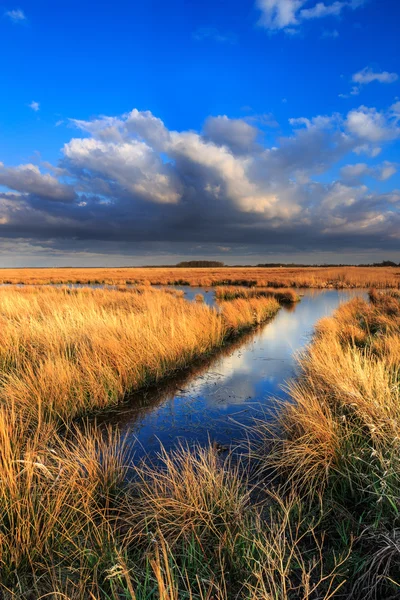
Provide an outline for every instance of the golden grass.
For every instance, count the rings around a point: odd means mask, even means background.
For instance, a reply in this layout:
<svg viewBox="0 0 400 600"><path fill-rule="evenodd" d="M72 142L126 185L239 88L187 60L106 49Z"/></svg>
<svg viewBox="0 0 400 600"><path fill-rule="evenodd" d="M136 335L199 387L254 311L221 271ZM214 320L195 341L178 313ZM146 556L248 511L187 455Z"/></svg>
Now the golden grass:
<svg viewBox="0 0 400 600"><path fill-rule="evenodd" d="M218 301L230 300L240 298L244 299L270 297L274 298L281 304L292 304L298 302L300 298L293 289L266 288L258 287L254 288L225 286L216 287L215 296Z"/></svg>
<svg viewBox="0 0 400 600"><path fill-rule="evenodd" d="M0 411L0 590L4 600L58 599L75 600L237 600L327 600L344 597L365 598L396 598L400 568L399 520L400 474L399 431L400 303L398 294L371 293L371 304L356 299L341 307L333 318L322 320L309 350L302 356L300 377L291 386L292 401L282 405L277 428L259 422L258 430L272 455L265 457L260 446L256 457L281 477L282 487L254 479L252 465L219 455L215 448L178 448L169 454L162 450L155 465L147 462L129 466L130 482L125 479L127 469L122 442L111 431L104 433L91 426L84 430L59 432L57 421L96 404L88 399L74 407L95 371L99 383L94 392L106 403L102 385L111 380L117 393L128 380L140 386L175 367L182 336L193 345L181 364L237 332L270 316L279 308L275 298L236 299L222 303L220 312L161 291L45 290L27 289L0 291L0 319L2 386L9 384L5 369L15 374L9 381L23 380L30 360L34 375L53 355L75 367L66 387L63 378L49 386L45 375L24 395L2 393ZM143 335L138 343L135 321L139 320ZM124 338L137 345L132 350ZM137 369L131 372L133 358Z"/></svg>
<svg viewBox="0 0 400 600"><path fill-rule="evenodd" d="M83 600L90 598L128 598L143 597L167 597L159 562L161 554L143 541L144 521L152 526L150 506L145 487L129 486L124 479L127 471L122 442L117 435L98 431L95 426L80 431L71 429L71 419L78 414L98 409L123 399L126 393L158 380L223 345L230 337L274 315L280 306L273 298L233 302L217 311L197 302L186 302L180 294L145 288L111 290L25 287L0 289L0 594L5 598L67 598ZM204 485L208 466L215 479L201 490L204 495L229 494L223 487L236 476L226 474L226 480L220 480L216 460L211 464L209 454L203 459ZM237 514L238 488L225 503L230 515ZM193 502L201 487L192 476L189 500ZM149 471L136 469L136 480L148 480ZM194 506L187 514L192 518L203 509ZM220 517L221 501L215 508L215 525ZM152 592L143 591L147 580ZM137 562L140 566L139 573L133 568Z"/></svg>
<svg viewBox="0 0 400 600"><path fill-rule="evenodd" d="M316 335L310 348L300 359L301 376L290 384L289 391L293 401L281 406L278 419L278 429L284 433L282 445L278 440L277 464L289 470L292 476L308 485L326 483L332 470L338 470L348 448L348 443L356 430L359 435L368 437L370 446L376 449L384 447L400 447L400 388L398 383L400 375L400 304L398 298L388 295L373 293L371 305L360 299L355 299L339 308L334 317L322 320L318 325Z"/></svg>
<svg viewBox="0 0 400 600"><path fill-rule="evenodd" d="M320 513L332 547L342 547L354 537L356 544L354 556L350 557L351 589L355 598L396 598L400 587L400 545L398 541L400 482L400 297L399 292L383 293L372 291L370 295L371 303L358 299L341 306L333 317L320 321L312 344L300 358L300 375L289 386L291 400L280 404L274 423L260 420L255 427L261 442L256 455L270 476L278 476L288 494L302 493L302 506L314 506Z"/></svg>
<svg viewBox="0 0 400 600"><path fill-rule="evenodd" d="M145 268L43 268L21 269L0 269L0 283L19 284L63 284L70 283L123 285L127 284L154 285L189 285L194 286L237 285L267 287L346 288L400 288L400 268L390 267L314 267L294 268L290 267L276 268L250 267L192 268L147 267Z"/></svg>
<svg viewBox="0 0 400 600"><path fill-rule="evenodd" d="M255 600L302 598L306 600L318 594L321 599L327 600L342 587L344 580L341 569L346 557L337 557L330 571L325 569L323 563L324 540L316 532L317 523L307 523L302 512L300 498L294 495L284 498L276 492L268 492L262 503L257 506L251 498L255 491L249 480L249 473L241 463L233 463L229 457L221 459L211 446L192 450L182 447L168 454L161 450L158 467L150 465L137 467L138 502L134 510L140 531L156 545L154 562L165 586L175 593L164 597L187 597L207 597L220 599L247 598ZM180 552L191 545L200 551L199 561L208 566L208 578L194 580L190 570L190 561L178 559ZM303 554L302 544L306 538L313 555L311 559Z"/></svg>
<svg viewBox="0 0 400 600"><path fill-rule="evenodd" d="M285 516L272 531L263 530L261 512L251 504L252 489L246 471L219 456L213 447L192 450L182 447L169 455L162 451L156 468L147 463L130 466L132 484L125 480L127 470L122 441L117 436L88 426L86 430L57 429L60 418L65 422L78 413L116 401L128 389L153 381L224 342L227 338L274 315L280 306L274 298L239 299L222 304L219 312L159 290L96 290L40 289L28 288L0 290L1 382L0 427L0 592L4 599L59 598L74 600L217 598L224 600L240 594L250 598L265 598L278 593L286 600L293 583L290 565L300 557L285 544L288 522ZM315 564L303 561L304 581L296 584L296 589L309 589L307 572ZM279 529L280 543L275 541Z"/></svg>
<svg viewBox="0 0 400 600"><path fill-rule="evenodd" d="M274 315L280 307L273 298L253 299L223 306L219 312L199 302L193 303L161 290L138 288L131 290L32 288L21 289L0 288L0 402L13 404L16 409L29 414L39 422L55 418L64 419L116 403L128 393L159 380L177 369L184 368L196 358L209 353L223 345L229 337Z"/></svg>

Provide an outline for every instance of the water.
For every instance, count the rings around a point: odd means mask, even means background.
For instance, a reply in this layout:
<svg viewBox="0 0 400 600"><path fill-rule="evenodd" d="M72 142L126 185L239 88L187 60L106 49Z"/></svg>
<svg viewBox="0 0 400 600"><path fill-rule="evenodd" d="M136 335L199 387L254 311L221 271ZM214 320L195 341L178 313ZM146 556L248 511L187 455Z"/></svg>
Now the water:
<svg viewBox="0 0 400 600"><path fill-rule="evenodd" d="M164 289L168 287L168 289L184 291L184 298L190 301L195 301L196 295L201 294L204 300L204 303L211 307L215 307L217 306L215 298L215 288L209 287L176 286L174 286L157 286L151 286L158 289ZM45 287L45 286L61 288L67 287L71 289L91 288L94 289L115 289L117 286L110 284L93 284L95 283L87 284L76 283L56 284L49 283L51 284L32 284L37 287ZM0 287L18 287L22 288L27 286L24 284L15 284L1 283ZM128 284L126 288L134 288L134 285Z"/></svg>
<svg viewBox="0 0 400 600"><path fill-rule="evenodd" d="M181 286L172 286L171 289L184 291L185 299L191 301L195 300L196 295L200 294L203 296L205 305L216 307L215 294L215 288L209 287L203 287ZM161 288L166 286L156 286Z"/></svg>
<svg viewBox="0 0 400 600"><path fill-rule="evenodd" d="M213 357L194 366L191 370L153 388L134 395L128 403L103 415L100 422L110 423L126 437L129 450L136 459L142 455L156 451L161 443L169 450L180 441L191 444L196 442L204 444L209 440L223 446L228 446L243 438L246 431L243 426L250 425L254 417L272 408L275 398L285 398L284 384L295 374L297 353L309 342L316 323L322 317L331 315L340 303L355 297L368 297L365 290L340 291L336 290L322 291L306 290L299 304L280 310L275 319L257 330L240 338Z"/></svg>

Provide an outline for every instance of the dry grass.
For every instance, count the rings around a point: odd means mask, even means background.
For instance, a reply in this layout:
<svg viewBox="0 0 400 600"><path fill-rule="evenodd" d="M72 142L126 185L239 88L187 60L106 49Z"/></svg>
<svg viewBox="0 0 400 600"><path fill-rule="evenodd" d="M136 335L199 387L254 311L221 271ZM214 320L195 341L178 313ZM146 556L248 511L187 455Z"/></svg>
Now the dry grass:
<svg viewBox="0 0 400 600"><path fill-rule="evenodd" d="M312 599L316 596L325 600L344 583L343 559L338 559L332 570L325 571L322 563L324 540L318 537L314 524L307 525L297 497L284 500L274 493L268 497L268 513L250 503L252 490L246 472L231 463L229 458L222 460L212 448L188 450L183 447L168 455L162 451L157 467L147 464L134 467L134 484L124 482L124 458L119 441L110 435L104 439L93 429L70 436L68 442L50 427L33 436L22 423L9 422L10 414L1 414L0 479L0 592L5 600L40 598L80 600L93 599L115 600L124 599L156 600L205 599ZM312 556L302 555L302 544L306 540Z"/></svg>
<svg viewBox="0 0 400 600"><path fill-rule="evenodd" d="M274 298L237 299L222 305L220 312L158 290L133 291L42 289L0 290L1 347L0 466L0 594L5 600L58 599L150 600L264 598L292 599L292 590L305 599L321 589L320 597L328 600L331 587L335 588L343 578L336 568L330 574L313 576L320 562L299 555L302 536L313 537L313 528L302 531L302 520L296 525L287 517L294 512L295 499L287 503L271 496L268 501L269 510L275 512L272 528L264 527L263 507L251 504L252 488L246 470L219 455L213 447L188 450L184 446L169 455L162 451L156 466L146 463L130 467L130 484L125 477L127 470L122 441L110 432L106 434L91 426L84 430L58 429L59 418L66 421L79 412L111 402L131 386L140 386L186 363L201 352L207 352L237 332L271 317L280 307ZM320 541L315 548L321 552Z"/></svg>
<svg viewBox="0 0 400 600"><path fill-rule="evenodd" d="M137 288L133 290L69 289L23 287L0 289L0 595L9 599L54 598L148 598L167 597L158 561L162 554L142 546L144 507L148 505L144 490L129 486L124 479L126 471L123 445L117 437L91 428L86 431L74 431L68 424L74 416L117 402L127 393L157 380L221 346L233 335L274 315L280 306L274 299L242 301L218 312L200 303L188 302L177 294L159 290ZM222 481L215 476L215 493L228 494ZM136 477L144 481L149 472L137 470ZM200 490L192 488L192 502ZM237 508L235 495L229 502Z"/></svg>
<svg viewBox="0 0 400 600"><path fill-rule="evenodd" d="M39 423L57 417L62 420L116 403L130 392L157 381L176 370L186 367L196 358L205 355L222 346L229 337L274 315L280 307L274 299L250 300L224 307L218 312L200 303L191 303L170 293L159 290L137 288L125 291L93 289L26 288L20 289L0 288L0 401L4 404L12 403L17 410L29 415Z"/></svg>
<svg viewBox="0 0 400 600"><path fill-rule="evenodd" d="M293 289L286 289L264 288L258 287L254 288L223 286L218 286L215 292L215 296L218 301L232 300L240 298L244 299L270 297L274 298L281 304L292 304L298 302L300 298Z"/></svg>
<svg viewBox="0 0 400 600"><path fill-rule="evenodd" d="M339 469L348 449L348 442L355 433L367 437L371 448L379 449L392 447L400 442L400 389L398 384L400 373L400 303L398 298L385 294L372 293L373 302L369 304L361 299L355 299L339 308L334 317L322 320L319 324L315 338L310 348L300 359L301 376L291 384L289 390L293 401L281 407L278 426L284 433L284 443L279 458L299 480L309 482L315 480L319 486L328 479L331 471Z"/></svg>
<svg viewBox="0 0 400 600"><path fill-rule="evenodd" d="M0 283L21 284L63 284L70 283L123 285L127 284L154 285L181 285L204 286L227 285L241 286L315 288L395 288L400 288L400 268L386 267L317 267L295 268L230 267L212 268L176 268L159 267L155 268L62 268L0 269Z"/></svg>
<svg viewBox="0 0 400 600"><path fill-rule="evenodd" d="M259 447L258 458L278 475L282 484L254 482L252 465L221 457L213 447L189 449L183 446L168 454L162 450L156 464L145 462L130 467L130 484L124 479L127 470L122 441L112 434L100 434L96 428L60 433L57 427L58 418L76 413L62 379L64 397L47 384L43 374L40 394L3 396L0 411L0 590L5 600L59 599L70 600L328 600L332 598L397 598L400 568L399 539L400 521L399 374L400 304L398 294L372 293L371 304L356 299L340 308L334 318L323 320L307 353L301 359L301 374L291 387L292 401L282 406L277 429L260 422L257 429L272 451L267 461ZM54 353L78 369L83 355L85 370L72 372L76 387L83 390L89 353L112 381L127 382L131 361L151 357L146 348L151 342L162 366L145 372L153 379L177 363L170 346L175 334L199 341L202 351L209 351L211 339L220 343L239 330L271 316L279 308L275 298L240 298L221 303L220 313L196 302L190 303L161 291L5 290L0 293L3 386L8 383L5 368L14 373L13 381L22 380L30 360L38 370ZM122 369L119 363L124 355L114 349L130 335L138 318L144 334ZM199 320L207 332L192 331L190 319ZM200 350L194 342L184 362ZM104 384L103 371L96 371L98 380ZM62 412L62 397L71 408ZM96 338L96 327L103 327Z"/></svg>
<svg viewBox="0 0 400 600"><path fill-rule="evenodd" d="M357 538L356 551L350 560L352 588L356 598L395 598L400 586L400 553L398 541L400 502L400 297L397 291L385 294L373 291L370 295L371 303L356 299L340 307L334 317L321 320L312 344L300 359L300 376L288 386L292 401L280 406L275 423L259 422L256 428L263 442L256 453L263 465L284 481L285 489L291 493L295 490L303 495L303 505L316 503L326 520L324 526L329 533L331 546L343 547L353 534ZM332 509L335 515L335 520L327 518Z"/></svg>
<svg viewBox="0 0 400 600"><path fill-rule="evenodd" d="M134 291L93 290L89 289L74 290L49 288L26 288L22 290L5 288L0 291L0 398L2 402L11 402L20 410L34 414L37 421L56 415L62 419L115 403L130 391L156 381L178 368L186 367L195 357L208 353L223 343L228 333L220 316L214 311L195 303L190 303L158 290Z"/></svg>

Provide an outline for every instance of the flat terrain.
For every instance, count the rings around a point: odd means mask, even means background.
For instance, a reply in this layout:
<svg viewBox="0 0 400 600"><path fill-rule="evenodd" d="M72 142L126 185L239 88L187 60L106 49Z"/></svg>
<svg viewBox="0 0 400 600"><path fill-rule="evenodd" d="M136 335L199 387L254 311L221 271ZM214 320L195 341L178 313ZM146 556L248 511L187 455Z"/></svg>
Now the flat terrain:
<svg viewBox="0 0 400 600"><path fill-rule="evenodd" d="M0 283L21 284L60 284L64 283L91 284L113 284L117 285L136 284L209 286L216 285L236 285L286 287L337 288L341 289L362 287L391 288L400 288L400 267L303 267L293 268L229 267L207 268L133 268L61 268L0 269Z"/></svg>
<svg viewBox="0 0 400 600"><path fill-rule="evenodd" d="M126 393L155 382L215 350L238 333L274 317L281 302L296 301L296 294L260 289L261 296L255 298L252 290L224 288L218 311L201 301L187 302L181 290L158 290L148 286L114 289L12 286L0 288L0 597L5 600L57 599L76 600L326 600L348 598L363 600L399 598L400 580L400 430L400 292L370 291L370 302L357 298L339 307L334 316L321 320L311 343L300 359L297 377L288 387L290 401L282 401L275 418L260 416L253 424L248 446L239 462L213 444L192 447L184 444L168 453L162 449L157 460L127 461L126 448L116 431L73 419L119 402Z"/></svg>

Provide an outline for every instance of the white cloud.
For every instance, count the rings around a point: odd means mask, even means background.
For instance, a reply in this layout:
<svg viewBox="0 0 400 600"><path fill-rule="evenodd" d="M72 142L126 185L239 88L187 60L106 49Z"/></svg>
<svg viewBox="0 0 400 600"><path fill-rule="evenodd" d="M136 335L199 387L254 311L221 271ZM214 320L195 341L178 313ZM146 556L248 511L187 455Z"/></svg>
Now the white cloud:
<svg viewBox="0 0 400 600"><path fill-rule="evenodd" d="M396 119L393 116L393 112L380 112L375 108L369 108L365 106L362 106L349 112L346 121L346 127L350 133L367 142L376 143L393 140L400 137L400 129L397 125Z"/></svg>
<svg viewBox="0 0 400 600"><path fill-rule="evenodd" d="M34 112L38 112L40 109L40 103L35 101L33 101L28 105Z"/></svg>
<svg viewBox="0 0 400 600"><path fill-rule="evenodd" d="M380 174L378 177L381 181L385 181L397 173L397 169L395 164L394 164L387 161L381 166L380 170Z"/></svg>
<svg viewBox="0 0 400 600"><path fill-rule="evenodd" d="M256 0L256 6L261 10L261 16L259 20L259 25L271 31L283 30L287 33L292 34L297 33L299 25L305 21L332 16L339 16L344 9L355 9L363 5L366 0L336 0L332 3L318 2L309 7L304 5L308 4L308 0ZM338 32L334 31L332 37L337 37Z"/></svg>
<svg viewBox="0 0 400 600"><path fill-rule="evenodd" d="M262 14L259 21L259 24L264 27L271 30L277 30L298 24L297 15L298 11L304 4L306 0L256 0L257 7L261 10Z"/></svg>
<svg viewBox="0 0 400 600"><path fill-rule="evenodd" d="M13 9L15 10L10 10L5 12L5 16L9 18L12 22L16 23L20 23L26 20L26 17L24 13L21 9Z"/></svg>
<svg viewBox="0 0 400 600"><path fill-rule="evenodd" d="M300 11L300 17L303 19L311 19L320 18L328 16L338 16L341 12L349 4L346 2L336 1L332 4L328 5L322 2L318 2L315 6L311 8L307 8Z"/></svg>
<svg viewBox="0 0 400 600"><path fill-rule="evenodd" d="M347 180L356 178L356 180L368 173L368 165L365 163L359 163L355 164L349 165L344 166L341 170L341 175L343 179Z"/></svg>
<svg viewBox="0 0 400 600"><path fill-rule="evenodd" d="M376 157L382 152L382 148L378 146L366 144L362 144L354 148L354 152L359 155L364 154L372 158Z"/></svg>
<svg viewBox="0 0 400 600"><path fill-rule="evenodd" d="M375 81L382 83L392 83L398 80L398 73L384 71L380 72L374 72L370 67L366 67L360 71L356 73L352 76L352 81L359 84L363 85L368 84Z"/></svg>
<svg viewBox="0 0 400 600"><path fill-rule="evenodd" d="M89 171L104 179L103 192L111 192L113 186L116 182L120 187L120 194L134 194L146 201L161 203L176 203L180 198L179 190L174 184L173 178L169 175L168 170L154 150L144 142L139 140L118 143L99 140L92 138L79 139L75 138L64 146L63 153L73 166Z"/></svg>

